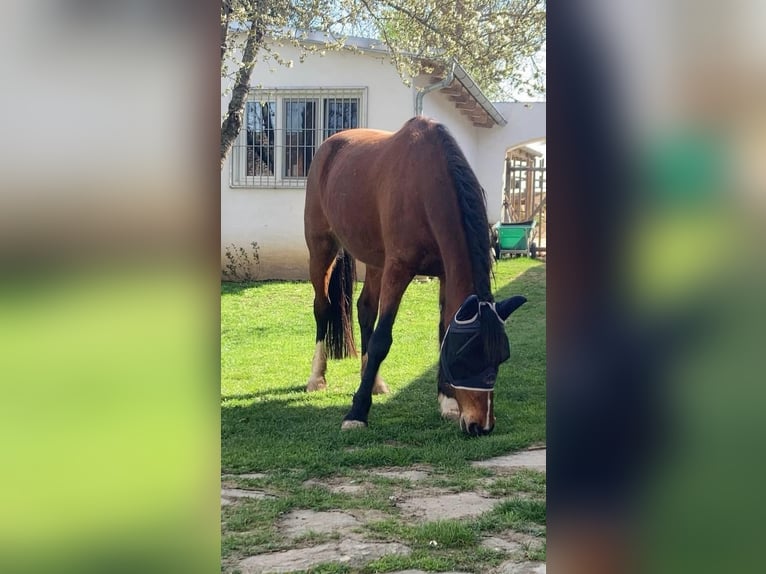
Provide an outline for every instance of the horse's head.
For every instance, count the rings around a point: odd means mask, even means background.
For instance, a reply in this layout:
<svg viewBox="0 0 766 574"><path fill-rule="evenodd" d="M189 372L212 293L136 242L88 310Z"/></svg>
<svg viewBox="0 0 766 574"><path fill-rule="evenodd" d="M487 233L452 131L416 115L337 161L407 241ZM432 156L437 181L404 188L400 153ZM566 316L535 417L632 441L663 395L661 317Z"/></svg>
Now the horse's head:
<svg viewBox="0 0 766 574"><path fill-rule="evenodd" d="M493 430L495 422L493 396L499 365L510 357L510 347L504 328L504 323L511 313L527 301L523 296L515 296L496 303L482 301L475 295L470 295L461 306L447 328L440 351L440 369L444 379L452 389L460 411L459 419L461 430L473 436L488 434Z"/></svg>

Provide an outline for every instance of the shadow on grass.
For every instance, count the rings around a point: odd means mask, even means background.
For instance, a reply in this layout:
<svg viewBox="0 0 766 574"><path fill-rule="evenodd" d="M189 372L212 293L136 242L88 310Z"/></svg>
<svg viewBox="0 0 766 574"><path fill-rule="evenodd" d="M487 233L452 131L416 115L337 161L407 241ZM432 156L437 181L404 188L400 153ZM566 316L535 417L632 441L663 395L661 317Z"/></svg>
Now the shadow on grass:
<svg viewBox="0 0 766 574"><path fill-rule="evenodd" d="M373 400L368 429L352 432L341 432L340 423L350 406L350 395L345 405L318 406L322 395L299 393L288 399L257 400L249 405L224 405L221 411L222 471L235 473L240 472L293 469L308 476L332 474L353 466L399 466L417 463L429 463L446 469L464 467L468 461L499 455L545 440L545 265L529 269L496 291L497 299L522 293L529 302L513 315L507 326L511 347L511 359L500 368L495 395L496 429L490 436L476 439L465 436L454 422L443 420L440 416L436 399L436 362L383 403ZM240 399L258 399L268 395L293 394L304 389L296 385L284 389L228 396L225 403ZM394 342L391 353L403 352Z"/></svg>

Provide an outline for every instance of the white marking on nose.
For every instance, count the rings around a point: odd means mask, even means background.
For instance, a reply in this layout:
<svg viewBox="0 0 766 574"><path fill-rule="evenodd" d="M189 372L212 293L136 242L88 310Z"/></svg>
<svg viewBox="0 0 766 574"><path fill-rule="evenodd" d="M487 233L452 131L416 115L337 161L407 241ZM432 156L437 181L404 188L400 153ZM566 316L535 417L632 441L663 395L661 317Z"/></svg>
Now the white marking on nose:
<svg viewBox="0 0 766 574"><path fill-rule="evenodd" d="M438 395L438 399L442 416L446 418L456 420L460 418L460 413L458 403L454 398L450 398L440 393Z"/></svg>

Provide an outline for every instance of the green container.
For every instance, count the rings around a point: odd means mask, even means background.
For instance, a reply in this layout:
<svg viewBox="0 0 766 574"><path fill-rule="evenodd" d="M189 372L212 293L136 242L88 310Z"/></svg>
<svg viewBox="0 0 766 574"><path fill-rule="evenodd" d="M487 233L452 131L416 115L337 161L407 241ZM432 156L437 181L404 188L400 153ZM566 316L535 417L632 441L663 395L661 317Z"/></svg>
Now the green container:
<svg viewBox="0 0 766 574"><path fill-rule="evenodd" d="M516 223L498 223L495 227L498 233L498 242L501 251L527 251L529 248L529 236L535 225L535 220Z"/></svg>

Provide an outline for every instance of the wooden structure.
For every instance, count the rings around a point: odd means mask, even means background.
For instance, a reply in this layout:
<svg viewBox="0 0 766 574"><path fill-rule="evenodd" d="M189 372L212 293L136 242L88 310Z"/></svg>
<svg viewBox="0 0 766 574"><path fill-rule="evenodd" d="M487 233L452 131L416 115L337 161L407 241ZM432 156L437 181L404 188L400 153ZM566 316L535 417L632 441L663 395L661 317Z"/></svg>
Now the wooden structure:
<svg viewBox="0 0 766 574"><path fill-rule="evenodd" d="M505 181L503 197L502 223L517 223L532 220L536 221L530 240L535 243L538 251L545 253L546 217L546 169L543 154L529 147L524 146L508 150L505 161Z"/></svg>

